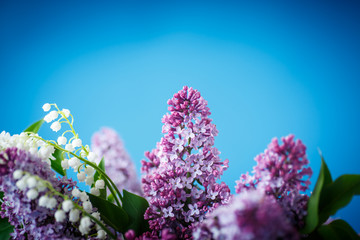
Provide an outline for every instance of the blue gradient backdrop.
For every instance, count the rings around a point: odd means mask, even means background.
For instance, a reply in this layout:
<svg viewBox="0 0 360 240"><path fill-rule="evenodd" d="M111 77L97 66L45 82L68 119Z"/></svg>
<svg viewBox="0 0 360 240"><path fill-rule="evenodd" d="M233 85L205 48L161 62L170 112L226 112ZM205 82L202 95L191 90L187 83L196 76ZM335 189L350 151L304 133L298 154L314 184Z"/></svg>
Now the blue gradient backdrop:
<svg viewBox="0 0 360 240"><path fill-rule="evenodd" d="M0 1L0 53L1 109L0 128L14 134L20 132L31 123L43 117L41 106L46 102L56 102L60 107L69 108L75 116L75 126L85 143L89 143L93 132L104 126L113 127L120 133L139 171L144 151L153 149L161 136L161 119L167 110L167 100L184 85L192 86L200 91L209 104L214 122L220 132L215 143L222 153L221 157L230 159L230 167L225 173L223 178L232 189L241 173L252 170L254 156L263 151L274 136L282 137L292 132L307 145L309 159L314 170L313 183L317 176L321 162L316 148L321 149L335 178L344 173L360 173L359 153L360 113L359 102L360 53L359 40L360 8L356 1L338 3L306 1L262 2L257 1L192 3L187 1L131 1L99 3L92 1L77 2L55 1ZM346 209L340 211L337 216L346 219L359 232L360 199L356 197ZM39 133L46 137L56 137L46 125Z"/></svg>

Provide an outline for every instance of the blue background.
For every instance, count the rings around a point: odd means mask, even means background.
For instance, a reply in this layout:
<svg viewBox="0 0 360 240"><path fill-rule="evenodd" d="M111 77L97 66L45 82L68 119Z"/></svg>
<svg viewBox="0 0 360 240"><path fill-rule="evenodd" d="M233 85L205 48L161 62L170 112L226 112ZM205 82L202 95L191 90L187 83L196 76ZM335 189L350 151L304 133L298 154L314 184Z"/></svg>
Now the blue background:
<svg viewBox="0 0 360 240"><path fill-rule="evenodd" d="M360 173L359 154L360 113L359 106L360 49L359 40L360 8L356 1L337 3L305 1L263 2L259 1L194 3L186 1L125 1L98 3L91 1L77 2L55 1L0 1L0 55L1 107L0 130L6 130L12 134L19 133L31 123L43 117L42 105L46 102L55 102L62 108L69 108L75 117L75 127L85 143L90 143L91 135L102 126L111 126L120 133L139 171L144 151L153 149L161 137L161 119L167 110L167 100L185 84L199 90L207 101L212 112L212 117L220 132L214 144L222 152L221 157L230 159L230 167L222 177L232 189L241 173L251 170L256 155L264 150L274 136L280 137L293 133L307 145L309 158L314 171L313 183L318 175L320 163L317 147L321 149L334 177L347 173ZM347 207L336 215L348 221L360 233L360 224L357 220L360 213L359 196ZM49 129L49 123L39 133L45 137L57 137Z"/></svg>

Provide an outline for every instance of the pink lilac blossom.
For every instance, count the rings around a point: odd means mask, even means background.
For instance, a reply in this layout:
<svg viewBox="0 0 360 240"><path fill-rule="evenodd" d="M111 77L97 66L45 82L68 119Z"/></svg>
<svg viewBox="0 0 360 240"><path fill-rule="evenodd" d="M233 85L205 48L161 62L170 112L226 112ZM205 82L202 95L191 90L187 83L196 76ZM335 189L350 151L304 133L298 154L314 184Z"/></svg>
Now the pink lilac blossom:
<svg viewBox="0 0 360 240"><path fill-rule="evenodd" d="M50 209L45 207L39 206L39 198L46 193L39 191L37 199L30 200L24 191L20 191L16 184L17 180L13 176L14 170L20 170L37 176L51 183L56 190L61 193L70 197L72 189L76 186L76 182L64 177L60 179L56 178L55 174L47 163L43 161L38 157L27 152L14 147L6 149L0 153L0 191L4 193L3 202L1 206L2 211L0 213L1 217L7 217L10 224L14 226L14 231L11 235L13 239L42 239L46 240L55 239L86 239L78 230L73 223L66 221L60 223L55 221L54 215L57 209ZM57 202L62 202L63 198L53 195Z"/></svg>
<svg viewBox="0 0 360 240"><path fill-rule="evenodd" d="M299 233L297 231L292 225L288 218L284 214L283 210L273 196L264 194L264 192L260 190L248 190L250 191L245 191L233 197L231 203L227 205L221 206L208 214L206 219L201 223L199 223L193 234L194 240L215 240L219 239L236 240L267 240L276 239L293 240L300 239Z"/></svg>
<svg viewBox="0 0 360 240"><path fill-rule="evenodd" d="M128 240L155 240L159 239L159 236L153 232L146 232L140 236L136 236L136 234L134 230L130 230L124 234L125 239ZM161 232L161 240L174 240L179 239L178 236L169 229L163 229ZM119 240L123 240L122 236L117 239Z"/></svg>
<svg viewBox="0 0 360 240"><path fill-rule="evenodd" d="M310 183L310 178L312 174L311 168L306 166L309 162L306 156L306 147L300 140L294 141L294 135L290 135L282 138L283 145L279 145L278 139L274 138L268 146L265 152L255 157L257 164L253 169L253 175L248 174L242 174L236 185L236 192L239 193L251 189L262 189L266 194L274 196L287 214L292 223L299 229L303 226L306 213L306 208L308 199L308 195L301 193L307 190Z"/></svg>
<svg viewBox="0 0 360 240"><path fill-rule="evenodd" d="M95 133L92 138L92 149L100 158L104 157L105 161L105 169L107 174L114 182L120 191L123 189L142 196L142 192L140 183L138 180L135 167L130 157L125 149L123 142L120 138L116 131L110 128L103 127L100 131Z"/></svg>
<svg viewBox="0 0 360 240"><path fill-rule="evenodd" d="M172 239L176 238L183 239L190 239L193 224L203 220L205 213L210 212L219 205L226 204L230 197L230 190L224 182L220 183L216 182L228 167L228 159L222 162L219 156L220 152L214 147L214 138L219 133L209 117L210 112L206 102L198 91L185 86L168 101L170 114L166 114L162 120L164 124L162 130L164 136L157 144L157 148L145 154L149 161L142 160L142 170L144 174L142 179L144 194L150 205L145 214L145 219L149 219L149 223L152 233L144 239L159 238L157 237Z"/></svg>

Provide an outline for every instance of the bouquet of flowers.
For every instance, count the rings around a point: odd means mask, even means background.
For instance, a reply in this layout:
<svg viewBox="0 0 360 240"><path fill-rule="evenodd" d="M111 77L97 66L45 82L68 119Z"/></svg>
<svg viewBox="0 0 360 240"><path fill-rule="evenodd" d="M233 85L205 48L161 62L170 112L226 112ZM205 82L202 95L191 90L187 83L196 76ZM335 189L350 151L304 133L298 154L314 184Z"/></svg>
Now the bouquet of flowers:
<svg viewBox="0 0 360 240"><path fill-rule="evenodd" d="M91 146L83 144L74 126L74 118L68 109L61 109L55 104L44 104L43 109L47 114L43 119L33 124L21 133L14 135L4 132L0 133L0 166L1 216L0 239L7 239L168 239L356 239L360 237L345 220L330 218L340 209L347 205L354 195L360 195L360 175L343 175L333 180L322 156L322 165L315 187L310 196L306 192L309 187L312 172L307 158L305 145L292 135L281 138L281 142L275 137L264 152L255 157L256 164L251 173L241 174L235 188L236 194L231 194L229 186L219 180L228 166L229 160L221 161L219 150L213 146L218 132L212 121L207 103L198 91L185 86L168 101L169 111L163 118L163 136L152 151L145 153L147 160L143 160L141 182L137 180L135 168L118 134L110 128L103 128L93 136ZM44 122L49 123L52 130L59 133L57 140L46 140L37 133ZM85 182L87 189L79 189L77 182ZM75 181L67 175L72 169L76 175Z"/></svg>

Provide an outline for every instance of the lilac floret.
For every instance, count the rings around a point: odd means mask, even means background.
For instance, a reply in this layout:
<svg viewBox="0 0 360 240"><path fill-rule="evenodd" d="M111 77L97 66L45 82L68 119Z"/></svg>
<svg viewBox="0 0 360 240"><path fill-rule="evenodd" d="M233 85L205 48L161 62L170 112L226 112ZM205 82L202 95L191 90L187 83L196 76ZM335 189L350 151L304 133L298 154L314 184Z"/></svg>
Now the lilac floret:
<svg viewBox="0 0 360 240"><path fill-rule="evenodd" d="M168 101L170 114L166 114L162 120L164 124L162 130L164 136L157 145L156 149L145 153L149 161L142 161L142 170L144 174L142 179L144 194L150 204L145 214L145 218L149 220L151 233L147 233L153 238L174 239L190 239L193 224L203 220L206 213L211 211L219 205L225 204L229 201L230 191L226 184L216 182L228 167L228 160L222 161L219 156L220 152L214 147L214 138L219 133L209 117L210 113L207 103L201 96L198 91L185 86L181 91L175 94L173 98Z"/></svg>

